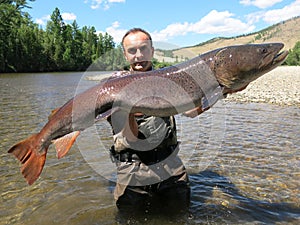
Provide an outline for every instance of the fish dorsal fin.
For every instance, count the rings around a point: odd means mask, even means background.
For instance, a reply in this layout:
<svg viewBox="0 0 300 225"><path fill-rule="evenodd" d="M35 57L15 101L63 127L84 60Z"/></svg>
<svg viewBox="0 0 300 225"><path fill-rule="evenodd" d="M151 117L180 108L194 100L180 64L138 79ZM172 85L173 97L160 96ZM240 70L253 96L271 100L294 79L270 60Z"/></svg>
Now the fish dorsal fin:
<svg viewBox="0 0 300 225"><path fill-rule="evenodd" d="M48 120L50 120L56 113L60 108L55 108L57 109L52 110L50 115L48 116Z"/></svg>
<svg viewBox="0 0 300 225"><path fill-rule="evenodd" d="M70 133L59 138L54 140L53 143L54 143L57 154L57 158L59 159L65 156L71 148L75 141L78 136L79 136L80 132L81 131L75 131L71 133Z"/></svg>

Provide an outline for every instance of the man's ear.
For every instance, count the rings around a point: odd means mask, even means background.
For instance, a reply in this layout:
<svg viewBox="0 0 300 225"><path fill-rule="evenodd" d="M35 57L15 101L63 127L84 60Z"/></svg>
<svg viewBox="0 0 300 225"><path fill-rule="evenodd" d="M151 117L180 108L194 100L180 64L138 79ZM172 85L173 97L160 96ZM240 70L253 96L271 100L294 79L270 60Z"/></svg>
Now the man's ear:
<svg viewBox="0 0 300 225"><path fill-rule="evenodd" d="M155 56L154 55L154 47L153 46L151 47L152 51L152 56L151 57Z"/></svg>
<svg viewBox="0 0 300 225"><path fill-rule="evenodd" d="M128 60L128 59L124 51L123 52L124 58L125 58L127 62Z"/></svg>

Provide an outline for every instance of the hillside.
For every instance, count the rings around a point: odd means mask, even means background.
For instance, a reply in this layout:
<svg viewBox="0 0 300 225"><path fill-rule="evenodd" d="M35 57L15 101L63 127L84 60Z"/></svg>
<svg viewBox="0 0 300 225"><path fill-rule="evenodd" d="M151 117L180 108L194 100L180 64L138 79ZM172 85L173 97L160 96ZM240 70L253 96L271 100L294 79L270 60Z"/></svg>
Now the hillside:
<svg viewBox="0 0 300 225"><path fill-rule="evenodd" d="M257 32L246 35L241 35L236 37L226 38L215 38L208 41L195 46L178 49L173 51L174 57L182 58L186 58L186 57L190 58L202 53L218 48L226 46L242 44L256 43L271 42L281 42L285 44L285 49L292 49L297 41L300 41L300 17L295 17L297 18L290 19L271 26L267 28Z"/></svg>

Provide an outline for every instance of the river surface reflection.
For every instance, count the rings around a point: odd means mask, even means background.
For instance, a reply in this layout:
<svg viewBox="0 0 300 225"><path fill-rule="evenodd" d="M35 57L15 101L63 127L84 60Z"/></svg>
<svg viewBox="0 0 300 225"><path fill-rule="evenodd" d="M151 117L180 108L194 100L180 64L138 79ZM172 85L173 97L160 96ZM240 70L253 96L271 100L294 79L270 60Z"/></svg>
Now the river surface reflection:
<svg viewBox="0 0 300 225"><path fill-rule="evenodd" d="M101 122L96 125L99 144L88 138L89 130L83 134L79 144L73 147L66 157L60 160L56 159L54 147L49 148L46 164L40 178L32 186L28 186L19 171L20 164L7 151L11 145L40 130L45 123L50 112L63 104L77 92L92 86L95 82L84 79L85 73L45 73L41 74L0 74L0 167L1 177L0 224L140 224L275 224L300 224L300 162L299 158L300 138L299 108L291 106L284 107L265 104L250 103L244 104L220 101L214 108L194 119L185 118L180 115L176 116L179 138L181 142L180 155L189 172L192 191L191 204L188 215L173 216L145 214L132 218L124 218L118 214L113 199L115 165L109 159L108 149L112 143L110 127L106 122ZM102 155L96 166L87 155Z"/></svg>

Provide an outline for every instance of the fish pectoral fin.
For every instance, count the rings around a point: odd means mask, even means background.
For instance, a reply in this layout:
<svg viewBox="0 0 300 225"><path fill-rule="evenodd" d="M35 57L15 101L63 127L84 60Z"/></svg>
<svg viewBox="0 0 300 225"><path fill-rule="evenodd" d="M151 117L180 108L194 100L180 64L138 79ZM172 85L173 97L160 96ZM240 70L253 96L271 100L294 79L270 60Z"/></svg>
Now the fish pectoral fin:
<svg viewBox="0 0 300 225"><path fill-rule="evenodd" d="M194 118L204 112L205 110L202 109L202 107L199 107L192 109L183 113L182 115L187 117Z"/></svg>
<svg viewBox="0 0 300 225"><path fill-rule="evenodd" d="M68 134L54 140L53 143L54 143L57 154L57 158L59 159L65 156L71 148L75 141L78 136L79 136L80 132L81 131L75 131L73 132Z"/></svg>
<svg viewBox="0 0 300 225"><path fill-rule="evenodd" d="M120 110L120 108L118 107L114 107L116 108L112 108L96 116L95 120L95 124L96 123L100 121L105 120L110 116L116 112Z"/></svg>
<svg viewBox="0 0 300 225"><path fill-rule="evenodd" d="M234 90L233 90L226 88L224 89L224 93L229 94L231 94L242 91L247 88L247 87L249 84L246 85L238 89Z"/></svg>
<svg viewBox="0 0 300 225"><path fill-rule="evenodd" d="M215 88L215 89L208 94L208 96L203 96L201 100L201 105L193 109L187 111L183 113L183 116L189 117L193 118L197 116L211 108L219 99L224 98L223 95L224 88L219 85Z"/></svg>
<svg viewBox="0 0 300 225"><path fill-rule="evenodd" d="M44 166L48 147L45 147L38 145L38 138L36 133L35 135L33 135L27 139L18 143L9 149L8 153L11 153L23 164L21 168L21 172L29 185L33 184L38 178L40 175Z"/></svg>

